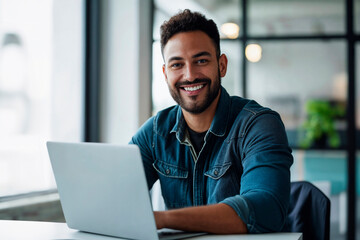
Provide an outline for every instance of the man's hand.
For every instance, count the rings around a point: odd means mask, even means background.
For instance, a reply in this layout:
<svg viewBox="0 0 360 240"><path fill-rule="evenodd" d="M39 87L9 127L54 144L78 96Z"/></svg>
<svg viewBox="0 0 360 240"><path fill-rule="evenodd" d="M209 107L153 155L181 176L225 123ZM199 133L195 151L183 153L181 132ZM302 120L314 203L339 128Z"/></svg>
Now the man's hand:
<svg viewBox="0 0 360 240"><path fill-rule="evenodd" d="M225 234L246 233L247 229L245 224L231 207L225 204L219 203L221 204L210 205L206 206L192 207L166 211L155 211L154 215L156 223L158 229L165 228L169 228L192 232L207 232L217 234Z"/></svg>

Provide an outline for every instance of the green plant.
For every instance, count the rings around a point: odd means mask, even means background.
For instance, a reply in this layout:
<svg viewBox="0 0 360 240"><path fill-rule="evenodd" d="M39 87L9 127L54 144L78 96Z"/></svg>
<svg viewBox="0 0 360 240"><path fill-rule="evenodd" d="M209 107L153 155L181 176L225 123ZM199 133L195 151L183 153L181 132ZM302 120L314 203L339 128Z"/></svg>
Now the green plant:
<svg viewBox="0 0 360 240"><path fill-rule="evenodd" d="M301 146L305 148L309 148L317 142L323 140L327 141L330 147L336 148L340 146L340 138L338 133L335 128L335 122L336 118L344 116L345 112L345 108L342 104L332 105L329 101L321 100L309 100L306 105L307 118L302 127L305 132L304 138L301 142Z"/></svg>

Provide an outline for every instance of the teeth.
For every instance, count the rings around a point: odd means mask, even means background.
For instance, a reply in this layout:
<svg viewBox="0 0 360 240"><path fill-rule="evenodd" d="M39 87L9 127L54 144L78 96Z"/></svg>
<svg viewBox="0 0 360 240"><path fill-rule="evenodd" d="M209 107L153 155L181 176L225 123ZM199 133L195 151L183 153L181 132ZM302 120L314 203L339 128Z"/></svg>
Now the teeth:
<svg viewBox="0 0 360 240"><path fill-rule="evenodd" d="M187 91L195 91L202 88L204 85L197 85L199 86L191 87L185 87L183 88Z"/></svg>

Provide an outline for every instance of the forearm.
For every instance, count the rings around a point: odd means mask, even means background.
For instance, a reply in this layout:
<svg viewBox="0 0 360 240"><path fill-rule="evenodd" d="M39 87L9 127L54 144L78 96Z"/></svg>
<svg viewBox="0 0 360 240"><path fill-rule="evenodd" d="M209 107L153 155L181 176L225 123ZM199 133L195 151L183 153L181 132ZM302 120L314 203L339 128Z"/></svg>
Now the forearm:
<svg viewBox="0 0 360 240"><path fill-rule="evenodd" d="M209 205L207 206L191 207L173 210L157 212L154 212L154 214L157 226L158 229L163 228L169 228L182 230L187 231L206 232L218 234L247 233L246 224L242 220L231 207L225 204L219 203L221 204Z"/></svg>

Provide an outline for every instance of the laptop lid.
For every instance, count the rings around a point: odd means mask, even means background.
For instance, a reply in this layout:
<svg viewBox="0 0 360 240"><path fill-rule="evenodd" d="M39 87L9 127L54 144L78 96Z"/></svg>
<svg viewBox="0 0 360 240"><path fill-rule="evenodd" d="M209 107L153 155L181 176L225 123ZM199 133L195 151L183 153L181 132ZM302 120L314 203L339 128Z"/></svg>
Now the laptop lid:
<svg viewBox="0 0 360 240"><path fill-rule="evenodd" d="M136 145L127 145L123 146L97 143L75 143L47 142L47 146L67 225L71 228L93 233L135 239L158 239L150 198L139 149Z"/></svg>

